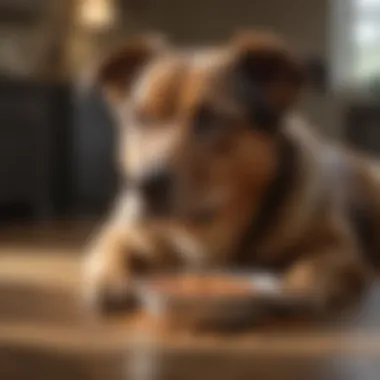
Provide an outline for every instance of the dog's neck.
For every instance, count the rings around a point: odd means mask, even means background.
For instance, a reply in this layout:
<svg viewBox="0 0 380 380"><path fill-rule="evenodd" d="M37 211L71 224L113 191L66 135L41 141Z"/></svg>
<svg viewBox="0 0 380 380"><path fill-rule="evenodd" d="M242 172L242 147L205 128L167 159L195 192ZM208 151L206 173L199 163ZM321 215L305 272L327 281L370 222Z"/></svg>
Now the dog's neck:
<svg viewBox="0 0 380 380"><path fill-rule="evenodd" d="M280 215L282 207L286 200L296 180L297 174L297 151L289 137L280 134L278 142L277 159L279 164L276 174L273 179L269 184L266 194L258 211L252 217L248 227L245 231L238 246L238 252L237 256L239 265L244 265L247 260L252 260L252 253L269 232L271 228L275 225Z"/></svg>

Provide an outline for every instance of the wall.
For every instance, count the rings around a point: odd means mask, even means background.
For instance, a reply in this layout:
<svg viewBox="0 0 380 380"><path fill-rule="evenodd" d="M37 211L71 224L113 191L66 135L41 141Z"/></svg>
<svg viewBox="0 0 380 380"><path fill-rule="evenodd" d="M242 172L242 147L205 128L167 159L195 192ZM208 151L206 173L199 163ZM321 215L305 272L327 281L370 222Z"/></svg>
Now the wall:
<svg viewBox="0 0 380 380"><path fill-rule="evenodd" d="M146 26L160 31L164 31L178 41L183 42L197 42L224 40L238 28L253 27L268 28L273 29L285 35L301 48L322 54L327 54L327 30L329 6L329 0L267 0L263 1L247 0L205 0L197 2L192 2L188 0L160 0L159 5L151 6L146 6L136 15L141 21L141 27Z"/></svg>

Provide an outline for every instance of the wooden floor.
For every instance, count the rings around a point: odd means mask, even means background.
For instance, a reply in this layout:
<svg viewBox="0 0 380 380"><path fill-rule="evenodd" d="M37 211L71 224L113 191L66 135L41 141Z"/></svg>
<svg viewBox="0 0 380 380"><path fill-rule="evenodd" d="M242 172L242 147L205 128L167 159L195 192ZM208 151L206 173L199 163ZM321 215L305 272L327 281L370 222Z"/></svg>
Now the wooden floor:
<svg viewBox="0 0 380 380"><path fill-rule="evenodd" d="M378 380L380 376L380 289L376 284L359 312L323 327L305 326L257 327L249 332L238 335L192 335L163 331L139 316L103 321L84 309L79 297L81 248L91 230L91 223L52 225L9 227L0 231L0 380L36 379L40 380L135 379L256 379L275 380L279 379L364 380Z"/></svg>

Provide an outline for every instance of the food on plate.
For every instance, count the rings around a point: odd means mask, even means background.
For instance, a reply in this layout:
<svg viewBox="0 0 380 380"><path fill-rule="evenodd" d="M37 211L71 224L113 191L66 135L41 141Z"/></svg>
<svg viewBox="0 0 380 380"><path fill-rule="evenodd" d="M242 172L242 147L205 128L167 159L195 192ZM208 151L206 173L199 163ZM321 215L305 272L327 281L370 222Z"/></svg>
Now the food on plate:
<svg viewBox="0 0 380 380"><path fill-rule="evenodd" d="M212 275L186 274L188 275L176 276L169 276L158 278L152 281L150 285L154 291L170 295L184 297L190 297L194 296L199 297L213 297L230 295L232 296L241 294L246 295L252 293L254 290L254 284L246 278L242 278L230 276L216 275Z"/></svg>

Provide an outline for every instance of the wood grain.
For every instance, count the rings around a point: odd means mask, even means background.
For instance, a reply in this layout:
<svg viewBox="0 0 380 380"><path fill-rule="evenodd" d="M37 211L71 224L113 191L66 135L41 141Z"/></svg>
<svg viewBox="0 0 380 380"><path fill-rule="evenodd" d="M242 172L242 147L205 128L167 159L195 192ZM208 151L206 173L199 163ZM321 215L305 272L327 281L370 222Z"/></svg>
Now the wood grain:
<svg viewBox="0 0 380 380"><path fill-rule="evenodd" d="M88 228L79 227L74 229L43 226L31 233L31 229L18 228L16 232L3 235L0 249L0 378L20 380L34 378L42 379L139 379L192 379L196 378L225 379L301 379L342 380L360 379L377 380L380 367L380 288L375 285L359 311L343 319L332 321L326 326L317 326L292 320L287 323L273 323L266 326L256 326L246 333L230 334L174 332L141 315L102 320L84 308L79 301L80 277L80 248L88 233ZM70 243L60 244L64 236L75 236Z"/></svg>

